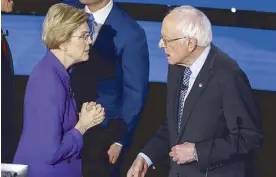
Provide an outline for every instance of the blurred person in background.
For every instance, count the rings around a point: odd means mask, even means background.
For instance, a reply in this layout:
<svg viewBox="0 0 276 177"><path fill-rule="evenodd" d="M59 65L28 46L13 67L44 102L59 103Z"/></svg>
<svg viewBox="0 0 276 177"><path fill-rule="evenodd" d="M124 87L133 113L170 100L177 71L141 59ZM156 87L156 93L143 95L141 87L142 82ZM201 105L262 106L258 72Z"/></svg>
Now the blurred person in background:
<svg viewBox="0 0 276 177"><path fill-rule="evenodd" d="M84 146L82 154L83 164L83 177L103 177L120 176L120 169L123 156L131 144L133 133L138 123L146 98L148 89L149 69L149 56L146 36L144 31L137 22L111 0L79 0L85 6L84 9L89 15L89 26L94 32L92 36L94 43L89 52L89 61L74 65L72 72L72 87L75 94L79 109L84 102L93 100L102 105L106 111L106 119L102 124L88 131L84 137ZM75 0L75 4L79 3Z"/></svg>
<svg viewBox="0 0 276 177"><path fill-rule="evenodd" d="M1 162L8 163L12 162L13 156L16 150L16 144L18 139L14 137L14 131L17 127L17 122L15 119L15 99L14 76L14 72L13 61L11 51L9 45L7 41L6 36L8 36L8 31L4 32L4 31L1 27L1 131L2 135L1 142ZM1 0L1 12L8 13L12 12L14 4L12 0Z"/></svg>
<svg viewBox="0 0 276 177"><path fill-rule="evenodd" d="M89 32L89 28L87 23L88 15L82 10L61 3L52 6L49 10L44 21L43 29L42 40L47 49L45 57L37 64L29 77L24 100L24 123L23 130L16 154L13 163L28 165L28 177L81 177L81 165L80 152L83 146L83 139L82 135L89 129L102 122L105 116L105 112L102 107L94 102L87 102L83 104L80 113L78 113L72 91L70 85L70 77L67 70L75 63L86 61L88 58L89 46L92 42Z"/></svg>

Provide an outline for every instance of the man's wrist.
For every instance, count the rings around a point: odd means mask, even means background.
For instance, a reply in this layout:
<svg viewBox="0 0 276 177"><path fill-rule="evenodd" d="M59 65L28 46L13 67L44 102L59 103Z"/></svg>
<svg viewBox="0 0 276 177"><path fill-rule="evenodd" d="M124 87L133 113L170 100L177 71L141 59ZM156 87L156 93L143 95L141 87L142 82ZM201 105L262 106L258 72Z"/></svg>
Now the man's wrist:
<svg viewBox="0 0 276 177"><path fill-rule="evenodd" d="M145 154L141 152L137 155L143 158L146 162L149 168L152 164L153 164L150 158Z"/></svg>

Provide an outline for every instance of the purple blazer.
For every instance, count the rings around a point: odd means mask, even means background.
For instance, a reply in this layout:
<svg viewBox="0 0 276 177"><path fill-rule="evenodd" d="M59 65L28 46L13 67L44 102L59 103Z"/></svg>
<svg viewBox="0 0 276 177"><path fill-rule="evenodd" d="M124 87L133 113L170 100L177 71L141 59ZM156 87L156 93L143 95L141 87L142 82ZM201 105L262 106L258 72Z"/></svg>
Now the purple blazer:
<svg viewBox="0 0 276 177"><path fill-rule="evenodd" d="M38 63L29 77L24 100L24 125L20 141L13 162L17 164L24 164L29 166L28 175L30 177L57 177L61 176L72 177L81 177L81 166L80 151L83 145L83 138L79 131L74 128L78 120L78 115L73 95L70 86L70 76L61 62L48 50L46 56Z"/></svg>

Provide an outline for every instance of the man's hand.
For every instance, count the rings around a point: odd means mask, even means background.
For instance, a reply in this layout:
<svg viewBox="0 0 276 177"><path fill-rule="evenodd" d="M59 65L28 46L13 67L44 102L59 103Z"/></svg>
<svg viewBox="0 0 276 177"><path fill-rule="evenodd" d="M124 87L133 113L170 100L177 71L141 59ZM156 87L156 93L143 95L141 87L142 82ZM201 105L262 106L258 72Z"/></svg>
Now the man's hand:
<svg viewBox="0 0 276 177"><path fill-rule="evenodd" d="M107 153L108 153L109 158L109 162L113 164L115 164L120 155L122 148L122 146L115 143L113 143L110 147Z"/></svg>
<svg viewBox="0 0 276 177"><path fill-rule="evenodd" d="M182 164L191 162L195 160L196 160L194 156L194 152L195 144L193 143L185 142L185 143L172 147L171 152L169 154L173 161L177 162L177 164Z"/></svg>
<svg viewBox="0 0 276 177"><path fill-rule="evenodd" d="M148 166L144 158L138 155L137 157L128 171L127 176L128 177L144 177L147 171L148 167Z"/></svg>

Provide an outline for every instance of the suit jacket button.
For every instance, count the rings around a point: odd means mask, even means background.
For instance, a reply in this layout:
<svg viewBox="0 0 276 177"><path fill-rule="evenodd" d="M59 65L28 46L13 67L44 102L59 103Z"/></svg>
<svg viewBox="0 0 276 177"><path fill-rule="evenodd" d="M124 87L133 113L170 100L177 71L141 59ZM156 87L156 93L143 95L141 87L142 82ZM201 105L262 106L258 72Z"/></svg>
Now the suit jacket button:
<svg viewBox="0 0 276 177"><path fill-rule="evenodd" d="M71 163L71 159L67 159L67 163L70 164Z"/></svg>

